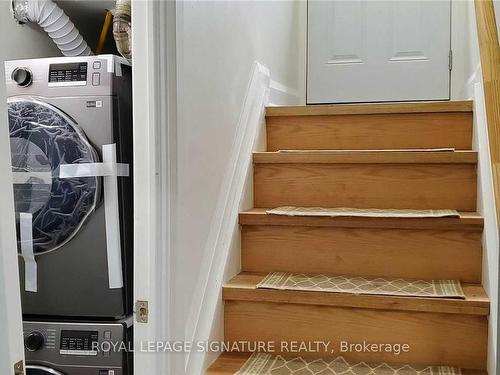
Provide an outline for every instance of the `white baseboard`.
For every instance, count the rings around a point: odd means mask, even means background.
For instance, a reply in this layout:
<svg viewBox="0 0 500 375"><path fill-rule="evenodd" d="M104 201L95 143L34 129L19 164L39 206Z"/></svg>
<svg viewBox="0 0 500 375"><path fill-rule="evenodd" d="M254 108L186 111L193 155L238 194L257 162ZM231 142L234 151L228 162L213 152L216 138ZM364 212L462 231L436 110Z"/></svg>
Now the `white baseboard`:
<svg viewBox="0 0 500 375"><path fill-rule="evenodd" d="M483 87L480 75L470 82L473 91L474 107L474 126L473 149L478 152L478 166L477 170L478 188L478 200L477 204L478 210L484 218L483 243L483 278L482 283L490 299L491 305L489 322L488 357L488 374L497 373L498 359L498 320L499 264L499 237L498 226L496 217L495 202L490 155L489 140Z"/></svg>
<svg viewBox="0 0 500 375"><path fill-rule="evenodd" d="M231 152L230 158L216 206L216 210L203 254L203 264L192 299L186 327L185 338L195 346L197 342L205 342L210 340L214 323L218 321L222 306L221 293L226 267L231 254L233 239L239 235L238 215L252 166L252 154L261 140L259 135L264 127L265 106L269 103L270 87L270 71L263 65L255 61L237 127L235 139ZM185 373L191 375L203 374L208 353L199 353L194 351L187 354L185 364Z"/></svg>
<svg viewBox="0 0 500 375"><path fill-rule="evenodd" d="M468 79L461 91L460 94L459 98L465 98L470 99L475 98L476 94L475 90L476 86L478 83L482 83L482 75L481 66L482 65L478 64Z"/></svg>

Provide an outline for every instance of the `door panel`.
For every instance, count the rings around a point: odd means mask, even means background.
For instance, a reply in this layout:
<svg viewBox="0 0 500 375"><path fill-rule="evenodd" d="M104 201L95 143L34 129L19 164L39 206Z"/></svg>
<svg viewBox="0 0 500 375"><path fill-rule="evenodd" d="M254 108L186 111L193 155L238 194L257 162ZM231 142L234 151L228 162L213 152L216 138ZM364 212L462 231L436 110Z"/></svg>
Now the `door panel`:
<svg viewBox="0 0 500 375"><path fill-rule="evenodd" d="M82 177L62 178L58 175L62 164L94 163L99 161L97 152L88 141L82 129L68 116L56 108L41 101L25 98L9 98L8 103L8 110L12 167L14 178L14 199L16 214L29 213L32 217L33 250L37 255L58 249L74 237L88 217L93 213L99 199L99 179L95 177ZM18 232L20 246L21 238ZM20 221L18 215L15 220Z"/></svg>
<svg viewBox="0 0 500 375"><path fill-rule="evenodd" d="M328 19L332 21L328 23L328 31L325 36L328 40L329 52L326 63L330 65L341 64L353 64L364 63L364 57L366 53L366 42L365 38L366 34L361 26L366 24L366 2L356 1L348 2L328 3ZM358 27L351 27L354 23Z"/></svg>
<svg viewBox="0 0 500 375"><path fill-rule="evenodd" d="M392 50L390 61L399 62L410 61L426 61L430 58L426 57L426 52L429 52L431 43L430 39L426 39L421 31L425 28L425 15L422 8L426 5L421 2L395 2L390 4L390 12L389 21L391 26L389 30Z"/></svg>
<svg viewBox="0 0 500 375"><path fill-rule="evenodd" d="M308 80L307 102L312 104L318 103L424 100L440 100L449 99L450 1L402 1L309 1L308 6Z"/></svg>

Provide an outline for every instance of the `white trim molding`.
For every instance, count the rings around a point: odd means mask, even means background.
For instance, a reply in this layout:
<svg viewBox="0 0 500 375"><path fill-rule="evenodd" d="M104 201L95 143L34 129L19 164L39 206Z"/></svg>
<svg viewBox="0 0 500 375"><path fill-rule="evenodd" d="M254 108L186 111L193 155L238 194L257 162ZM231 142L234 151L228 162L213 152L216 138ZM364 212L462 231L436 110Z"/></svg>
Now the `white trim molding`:
<svg viewBox="0 0 500 375"><path fill-rule="evenodd" d="M225 272L228 261L231 255L231 250L234 237L239 235L238 215L245 192L252 174L252 152L258 148L265 149L263 133L264 125L265 108L269 101L270 87L270 71L263 65L255 61L237 126L236 133L228 165L217 202L215 213L203 254L203 267L197 281L195 292L192 297L190 310L187 320L185 338L193 343L206 342L210 340L213 326L217 319L217 314L221 312L221 289L225 281ZM204 373L207 360L207 353L193 352L186 355L185 373L192 375Z"/></svg>
<svg viewBox="0 0 500 375"><path fill-rule="evenodd" d="M176 85L175 2L132 0L132 22L134 26L132 36L133 66L133 79L134 195L134 301L147 301L149 310L148 323L134 322L134 374L170 374L170 357L162 353L149 353L144 349L147 342L168 340L171 332L170 321L170 253L172 237L171 202L173 198L175 182Z"/></svg>

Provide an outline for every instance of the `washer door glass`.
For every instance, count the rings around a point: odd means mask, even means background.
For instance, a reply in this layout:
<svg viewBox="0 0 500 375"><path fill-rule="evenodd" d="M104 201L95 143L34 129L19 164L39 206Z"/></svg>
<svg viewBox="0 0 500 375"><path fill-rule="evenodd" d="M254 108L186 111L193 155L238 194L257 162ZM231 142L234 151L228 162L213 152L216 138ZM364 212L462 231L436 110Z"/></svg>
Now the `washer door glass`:
<svg viewBox="0 0 500 375"><path fill-rule="evenodd" d="M52 105L30 98L13 98L8 100L8 109L12 167L14 183L14 198L19 241L19 213L32 213L33 250L37 255L57 249L72 239L95 208L99 198L100 182L99 177L89 177L59 178L59 168L61 164L94 163L99 161L98 155L87 139L81 128L67 115Z"/></svg>
<svg viewBox="0 0 500 375"><path fill-rule="evenodd" d="M33 365L30 365L26 366L26 375L64 375L63 373L53 369L46 367Z"/></svg>

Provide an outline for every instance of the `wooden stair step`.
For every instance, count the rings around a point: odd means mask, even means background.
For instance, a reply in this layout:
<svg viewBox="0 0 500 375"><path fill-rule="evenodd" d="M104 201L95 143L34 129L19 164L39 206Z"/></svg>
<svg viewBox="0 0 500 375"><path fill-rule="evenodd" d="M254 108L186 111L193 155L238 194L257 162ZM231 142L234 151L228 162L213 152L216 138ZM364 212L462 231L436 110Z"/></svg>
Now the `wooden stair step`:
<svg viewBox="0 0 500 375"><path fill-rule="evenodd" d="M466 299L440 298L406 297L379 295L359 295L344 293L280 290L268 289L258 289L257 285L268 274L259 274L243 272L232 279L223 289L223 298L227 301L247 301L328 306L388 310L412 311L455 314L463 314L487 316L489 312L489 300L482 286L478 284L462 284Z"/></svg>
<svg viewBox="0 0 500 375"><path fill-rule="evenodd" d="M352 105L329 105L268 107L266 113L268 151L276 151L282 149L360 149L427 148L453 147L459 149L472 149L472 101L448 101L444 102L393 103Z"/></svg>
<svg viewBox="0 0 500 375"><path fill-rule="evenodd" d="M245 363L251 355L251 353L224 352L214 361L208 369L206 373L208 375L233 375L237 373ZM478 370L470 370L462 369L461 371L462 375L487 375L487 372Z"/></svg>
<svg viewBox="0 0 500 375"><path fill-rule="evenodd" d="M241 263L243 271L266 273L276 271L299 273L321 273L328 274L334 272L345 275L372 277L382 276L386 277L414 279L457 279L463 282L480 283L482 279L482 241L483 219L478 213L460 213L460 218L372 218L350 217L308 217L269 215L264 208L240 212L241 236Z"/></svg>
<svg viewBox="0 0 500 375"><path fill-rule="evenodd" d="M251 355L251 353L228 352L224 352L210 365L206 373L208 375L233 375L237 373L245 363Z"/></svg>
<svg viewBox="0 0 500 375"><path fill-rule="evenodd" d="M349 361L400 363L437 363L450 366L486 370L488 331L488 311L484 294L479 287L466 286L467 299L460 301L448 299L433 300L426 298L367 296L327 293L265 290L255 290L255 283L258 279L242 282L235 279L224 288L224 324L225 340L230 344L242 342L255 345L260 342L275 343L274 354L287 353L285 345L290 345L295 342L331 342L331 347L313 352L299 350L297 354L309 357L321 357L330 352L339 353ZM352 351L346 352L340 350L342 342L351 343L397 343L409 345L411 349L397 356L389 352Z"/></svg>
<svg viewBox="0 0 500 375"><path fill-rule="evenodd" d="M297 153L256 153L254 161L254 203L256 207L299 206L347 207L364 208L399 208L428 209L445 208L469 211L476 211L476 169L477 153L472 151L454 152L374 152L351 151L332 153L317 152Z"/></svg>

